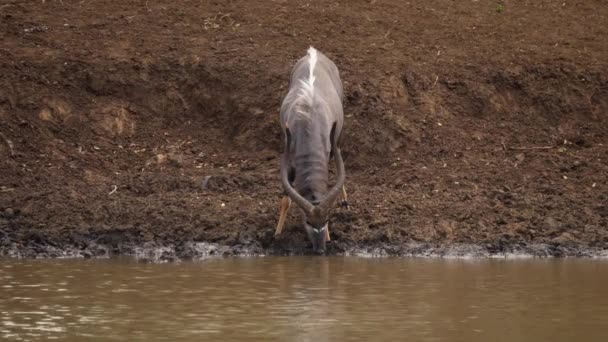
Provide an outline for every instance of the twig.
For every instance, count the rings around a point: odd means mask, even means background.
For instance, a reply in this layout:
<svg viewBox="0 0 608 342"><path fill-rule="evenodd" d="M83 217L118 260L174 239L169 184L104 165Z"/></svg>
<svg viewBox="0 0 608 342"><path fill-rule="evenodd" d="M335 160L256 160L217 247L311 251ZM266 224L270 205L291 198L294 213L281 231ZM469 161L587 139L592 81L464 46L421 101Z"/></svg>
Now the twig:
<svg viewBox="0 0 608 342"><path fill-rule="evenodd" d="M384 36L384 39L387 39L391 32L391 30L389 29Z"/></svg>
<svg viewBox="0 0 608 342"><path fill-rule="evenodd" d="M114 187L112 191L108 193L108 196L111 195L117 191L117 187L115 184Z"/></svg>
<svg viewBox="0 0 608 342"><path fill-rule="evenodd" d="M369 15L366 14L365 16L367 21L371 22L376 21L375 19L371 19Z"/></svg>
<svg viewBox="0 0 608 342"><path fill-rule="evenodd" d="M431 88L432 90L436 85L438 81L439 77L438 75L437 75L433 84Z"/></svg>
<svg viewBox="0 0 608 342"><path fill-rule="evenodd" d="M553 146L536 146L534 147L509 147L510 150L540 150L551 149L555 147Z"/></svg>
<svg viewBox="0 0 608 342"><path fill-rule="evenodd" d="M390 41L392 42L384 44L382 47L382 48L387 49L387 48L392 46L395 45L395 41L393 40Z"/></svg>
<svg viewBox="0 0 608 342"><path fill-rule="evenodd" d="M11 157L15 155L14 152L14 147L12 141L7 138L4 134L0 132L0 137L2 137L6 144L9 148Z"/></svg>

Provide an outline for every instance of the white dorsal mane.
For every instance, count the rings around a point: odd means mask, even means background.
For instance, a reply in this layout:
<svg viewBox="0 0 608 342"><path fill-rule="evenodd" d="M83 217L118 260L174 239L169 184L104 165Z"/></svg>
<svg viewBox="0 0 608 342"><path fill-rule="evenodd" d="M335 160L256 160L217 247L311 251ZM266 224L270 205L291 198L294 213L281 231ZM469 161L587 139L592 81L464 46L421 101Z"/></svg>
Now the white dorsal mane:
<svg viewBox="0 0 608 342"><path fill-rule="evenodd" d="M307 117L309 116L309 111L312 109L314 100L314 81L315 83L314 69L317 62L317 51L314 47L310 47L307 52L308 53L309 71L309 76L307 80L300 80L302 88L298 94L296 101L298 107L297 112Z"/></svg>
<svg viewBox="0 0 608 342"><path fill-rule="evenodd" d="M310 87L314 89L314 80L315 82L314 70L317 60L317 50L312 47L310 47L307 52L308 52L309 58L309 77L308 82L310 86Z"/></svg>

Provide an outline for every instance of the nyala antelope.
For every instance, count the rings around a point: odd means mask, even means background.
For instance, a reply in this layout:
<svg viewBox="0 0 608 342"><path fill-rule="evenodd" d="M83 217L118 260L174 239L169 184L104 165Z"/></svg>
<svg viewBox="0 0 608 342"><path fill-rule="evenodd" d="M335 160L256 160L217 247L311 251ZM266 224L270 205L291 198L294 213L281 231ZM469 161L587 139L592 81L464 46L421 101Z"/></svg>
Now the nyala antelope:
<svg viewBox="0 0 608 342"><path fill-rule="evenodd" d="M337 67L329 58L310 46L307 54L298 61L292 70L288 92L282 103L280 115L280 121L285 141L284 151L281 157L280 174L285 196L281 199L279 220L275 232L275 237L280 235L283 229L287 213L292 201L296 202L302 213L304 227L316 253L324 253L326 242L330 240L328 221L328 214L338 196L342 195L342 206L347 207L347 196L344 188L345 170L339 146L343 125L343 90ZM335 186L328 190L329 162L332 157L335 159L337 174Z"/></svg>

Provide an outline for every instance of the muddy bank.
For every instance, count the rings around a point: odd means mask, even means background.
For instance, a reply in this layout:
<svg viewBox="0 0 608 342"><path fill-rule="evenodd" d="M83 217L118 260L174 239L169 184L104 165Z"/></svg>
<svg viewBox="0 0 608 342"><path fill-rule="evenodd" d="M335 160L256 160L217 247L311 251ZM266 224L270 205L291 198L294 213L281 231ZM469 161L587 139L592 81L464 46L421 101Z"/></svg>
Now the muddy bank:
<svg viewBox="0 0 608 342"><path fill-rule="evenodd" d="M55 246L44 244L31 244L27 246L12 244L0 248L0 257L25 258L107 258L119 256L129 256L141 262L171 262L205 260L211 258L310 255L316 255L310 250L288 250L281 246L276 246L265 248L257 244L230 246L215 243L199 242L187 242L177 245L168 245L162 246L154 243L142 244L123 243L115 244L101 244L97 242L90 242L86 246L70 244ZM575 257L608 258L608 250L600 248L582 247L575 245L540 244L500 245L447 244L439 245L427 243L412 242L398 245L364 246L339 246L331 245L326 256L387 257L419 257L442 258L518 258Z"/></svg>
<svg viewBox="0 0 608 342"><path fill-rule="evenodd" d="M145 1L48 2L10 2L0 7L0 207L0 249L4 254L34 256L130 254L143 246L163 246L178 258L202 254L182 246L217 246L218 254L304 254L309 247L296 210L291 211L283 237L272 239L281 190L278 175L278 154L281 148L278 110L292 63L312 44L336 61L344 81L346 122L344 152L351 210L334 209L331 226L332 254L356 250L383 250L392 255L456 254L466 245L476 256L516 252L535 255L594 255L608 248L608 86L607 8L599 1L563 5L550 1L504 5L503 11L486 2L420 1L366 1L331 2L311 1L309 5L287 2L249 1L245 3Z"/></svg>

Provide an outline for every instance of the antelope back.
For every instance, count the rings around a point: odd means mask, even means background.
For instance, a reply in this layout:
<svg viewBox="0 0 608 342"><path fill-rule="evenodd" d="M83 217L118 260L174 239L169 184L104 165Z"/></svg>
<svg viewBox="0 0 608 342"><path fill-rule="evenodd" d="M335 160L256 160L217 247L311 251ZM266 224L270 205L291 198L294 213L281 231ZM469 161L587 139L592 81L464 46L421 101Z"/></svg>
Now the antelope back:
<svg viewBox="0 0 608 342"><path fill-rule="evenodd" d="M284 131L287 126L290 132L290 145L285 147L289 156L289 166L295 170L295 186L299 193L311 201L317 201L323 198L327 191L329 155L332 147L331 134L334 125L333 139L339 139L343 124L343 110L342 106L343 92L338 70L335 64L322 53L311 47L306 55L297 62L292 70L288 92L281 107L281 124Z"/></svg>

